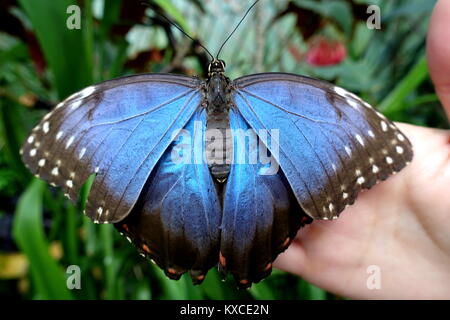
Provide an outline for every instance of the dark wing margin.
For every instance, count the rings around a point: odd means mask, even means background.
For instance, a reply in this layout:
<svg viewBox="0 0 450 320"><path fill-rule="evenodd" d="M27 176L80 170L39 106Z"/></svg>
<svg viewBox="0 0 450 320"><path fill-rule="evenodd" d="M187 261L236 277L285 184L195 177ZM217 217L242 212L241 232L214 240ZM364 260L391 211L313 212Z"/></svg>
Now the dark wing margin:
<svg viewBox="0 0 450 320"><path fill-rule="evenodd" d="M399 171L411 161L413 156L412 145L402 132L388 119L354 94L326 82L296 75L281 73L263 73L243 77L234 81L234 102L242 115L254 130L279 130L279 142L268 146L277 159L302 208L314 219L334 219L349 205L353 204L360 190L371 188L377 181L386 179L392 174Z"/></svg>
<svg viewBox="0 0 450 320"><path fill-rule="evenodd" d="M71 199L76 198L80 188L91 174L96 174L87 202L86 214L96 222L107 223L120 221L129 214L153 168L173 139L177 130L182 129L202 102L201 83L197 78L167 74L144 74L115 79L88 87L74 94L59 104L32 130L21 151L23 161L33 174L55 186L60 186Z"/></svg>

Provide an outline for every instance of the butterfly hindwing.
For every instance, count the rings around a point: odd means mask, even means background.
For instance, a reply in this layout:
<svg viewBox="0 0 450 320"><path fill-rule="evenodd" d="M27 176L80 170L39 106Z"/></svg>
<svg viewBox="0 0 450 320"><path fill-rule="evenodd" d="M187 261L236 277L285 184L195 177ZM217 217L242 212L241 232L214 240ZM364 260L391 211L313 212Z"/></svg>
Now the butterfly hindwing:
<svg viewBox="0 0 450 320"><path fill-rule="evenodd" d="M232 273L241 287L249 287L253 282L257 282L270 274L273 261L279 253L287 248L301 224L305 222L308 218L299 207L281 170L277 170L277 165L272 162L261 163L258 153L266 149L256 141L256 134L248 125L237 111L230 109L230 125L233 136L233 161L224 191L223 214L221 230L220 269ZM269 172L268 168L276 168Z"/></svg>
<svg viewBox="0 0 450 320"><path fill-rule="evenodd" d="M25 163L34 174L56 186L62 187L71 199L76 198L79 189L91 174L96 174L87 203L86 214L96 222L118 222L128 214L135 203L150 173L157 162L171 142L173 130L184 127L201 102L200 81L194 78L183 76L159 74L145 74L108 81L87 88L71 96L61 103L35 127L22 149L22 157Z"/></svg>
<svg viewBox="0 0 450 320"><path fill-rule="evenodd" d="M204 133L206 126L205 109L197 111L179 136L170 146L160 160L151 175L143 192L140 200L128 217L117 225L120 230L129 236L142 253L151 258L172 278L179 278L181 274L189 270L194 283L201 282L210 268L217 264L219 253L221 207L216 189L204 157Z"/></svg>
<svg viewBox="0 0 450 320"><path fill-rule="evenodd" d="M242 77L234 81L234 102L246 121L256 130L279 130L279 143L276 147L272 142L272 151L279 156L279 163L301 206L314 219L328 219L337 217L346 206L354 202L359 191L364 188L369 188L377 182L402 169L412 158L412 148L410 143L395 125L359 98L343 89L322 81L290 74L276 73L266 73Z"/></svg>

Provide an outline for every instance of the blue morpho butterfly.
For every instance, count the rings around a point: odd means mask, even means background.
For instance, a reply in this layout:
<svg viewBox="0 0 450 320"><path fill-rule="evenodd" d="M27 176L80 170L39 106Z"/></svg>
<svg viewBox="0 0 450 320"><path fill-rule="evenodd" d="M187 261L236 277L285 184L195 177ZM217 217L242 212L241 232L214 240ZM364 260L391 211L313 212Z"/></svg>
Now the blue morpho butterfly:
<svg viewBox="0 0 450 320"><path fill-rule="evenodd" d="M97 223L113 223L147 257L151 258L171 279L177 279L188 270L194 283L201 283L209 269L217 264L222 274L232 273L240 287L247 287L269 275L275 258L288 247L299 228L315 219L336 219L347 205L353 204L360 190L368 188L403 168L413 157L411 144L395 125L357 96L327 82L288 73L264 73L245 76L232 81L224 75L225 62L216 58L209 64L207 80L180 75L154 73L124 77L94 85L74 94L56 106L33 130L22 149L22 160L35 175L63 189L73 200L89 176L96 174L84 212Z"/></svg>

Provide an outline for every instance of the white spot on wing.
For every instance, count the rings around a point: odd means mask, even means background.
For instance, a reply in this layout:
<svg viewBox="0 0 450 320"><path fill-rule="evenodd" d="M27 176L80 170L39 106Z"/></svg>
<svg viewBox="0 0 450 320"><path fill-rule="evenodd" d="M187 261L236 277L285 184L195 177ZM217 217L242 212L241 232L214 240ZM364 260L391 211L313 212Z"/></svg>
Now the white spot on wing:
<svg viewBox="0 0 450 320"><path fill-rule="evenodd" d="M402 154L403 154L404 150L401 146L396 146L396 149L397 153Z"/></svg>
<svg viewBox="0 0 450 320"><path fill-rule="evenodd" d="M344 191L343 195L343 199L347 199L348 197L348 193L345 193Z"/></svg>
<svg viewBox="0 0 450 320"><path fill-rule="evenodd" d="M79 92L79 98L82 99L90 95L95 91L95 87L94 86L90 86L86 88Z"/></svg>
<svg viewBox="0 0 450 320"><path fill-rule="evenodd" d="M42 129L44 133L48 133L50 128L49 126L49 122L47 121L43 123Z"/></svg>
<svg viewBox="0 0 450 320"><path fill-rule="evenodd" d="M73 110L78 108L82 103L82 100L78 100L74 102L71 104L71 109L73 109Z"/></svg>
<svg viewBox="0 0 450 320"><path fill-rule="evenodd" d="M348 93L345 89L335 86L337 87L334 87L334 91L339 95L343 97L345 97L349 94Z"/></svg>
<svg viewBox="0 0 450 320"><path fill-rule="evenodd" d="M383 132L386 132L388 129L387 123L384 121L382 121L380 122L381 126Z"/></svg>
<svg viewBox="0 0 450 320"><path fill-rule="evenodd" d="M62 137L63 133L63 131L59 131L56 136L56 140L58 140Z"/></svg>
<svg viewBox="0 0 450 320"><path fill-rule="evenodd" d="M392 164L393 163L393 159L392 158L388 156L387 158L386 156L386 161L388 164Z"/></svg>
<svg viewBox="0 0 450 320"><path fill-rule="evenodd" d="M36 155L37 151L36 149L31 149L29 153L30 156L33 157Z"/></svg>
<svg viewBox="0 0 450 320"><path fill-rule="evenodd" d="M349 98L346 99L348 100L346 100L349 105L355 109L358 109L359 104L354 100Z"/></svg>
<svg viewBox="0 0 450 320"><path fill-rule="evenodd" d="M347 146L345 146L345 150L348 155L351 156L352 153L350 148Z"/></svg>
<svg viewBox="0 0 450 320"><path fill-rule="evenodd" d="M334 206L331 202L329 205L329 210L332 211L334 210Z"/></svg>
<svg viewBox="0 0 450 320"><path fill-rule="evenodd" d="M84 155L86 151L86 148L82 148L82 149L79 154L79 159L83 159L82 158Z"/></svg>
<svg viewBox="0 0 450 320"><path fill-rule="evenodd" d="M364 146L364 142L362 138L358 133L356 136L355 136L358 142L363 146Z"/></svg>
<svg viewBox="0 0 450 320"><path fill-rule="evenodd" d="M70 188L74 187L73 186L73 181L71 180L67 180L66 182L66 186Z"/></svg>
<svg viewBox="0 0 450 320"><path fill-rule="evenodd" d="M57 176L58 176L59 172L59 171L58 167L54 167L51 172L52 175Z"/></svg>
<svg viewBox="0 0 450 320"><path fill-rule="evenodd" d="M405 141L405 138L402 134L398 133L397 136L398 140L402 142Z"/></svg>
<svg viewBox="0 0 450 320"><path fill-rule="evenodd" d="M375 174L379 172L379 168L375 165L373 165L372 170L373 173Z"/></svg>
<svg viewBox="0 0 450 320"><path fill-rule="evenodd" d="M363 102L366 107L370 109L374 109L373 108L369 103L365 102Z"/></svg>
<svg viewBox="0 0 450 320"><path fill-rule="evenodd" d="M372 130L368 130L368 133L370 137L375 138L375 136Z"/></svg>
<svg viewBox="0 0 450 320"><path fill-rule="evenodd" d="M52 112L47 113L44 117L43 120L45 120L49 119L52 114Z"/></svg>
<svg viewBox="0 0 450 320"><path fill-rule="evenodd" d="M32 135L28 137L27 142L31 144L32 143L34 142L34 135Z"/></svg>
<svg viewBox="0 0 450 320"><path fill-rule="evenodd" d="M384 119L386 119L386 117L381 113L377 111L376 110L376 114L377 114L379 118Z"/></svg>
<svg viewBox="0 0 450 320"><path fill-rule="evenodd" d="M44 167L45 165L46 160L44 159L40 159L38 163L39 167Z"/></svg>
<svg viewBox="0 0 450 320"><path fill-rule="evenodd" d="M357 183L361 185L365 182L365 178L364 177L360 177L357 179Z"/></svg>
<svg viewBox="0 0 450 320"><path fill-rule="evenodd" d="M71 136L67 142L66 145L65 149L68 149L73 142L75 138L74 136Z"/></svg>

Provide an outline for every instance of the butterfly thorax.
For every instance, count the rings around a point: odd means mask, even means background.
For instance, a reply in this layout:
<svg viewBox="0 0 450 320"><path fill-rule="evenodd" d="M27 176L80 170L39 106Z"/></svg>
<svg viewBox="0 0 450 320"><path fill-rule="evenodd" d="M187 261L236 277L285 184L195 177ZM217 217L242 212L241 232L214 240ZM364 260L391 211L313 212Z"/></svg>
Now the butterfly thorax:
<svg viewBox="0 0 450 320"><path fill-rule="evenodd" d="M231 97L230 80L224 74L224 62L220 60L214 60L209 66L209 73L206 85L207 116L206 133L206 157L209 169L214 178L219 182L224 182L228 176L230 170L230 166L232 154L232 139L230 129L229 114L229 110L231 103Z"/></svg>

